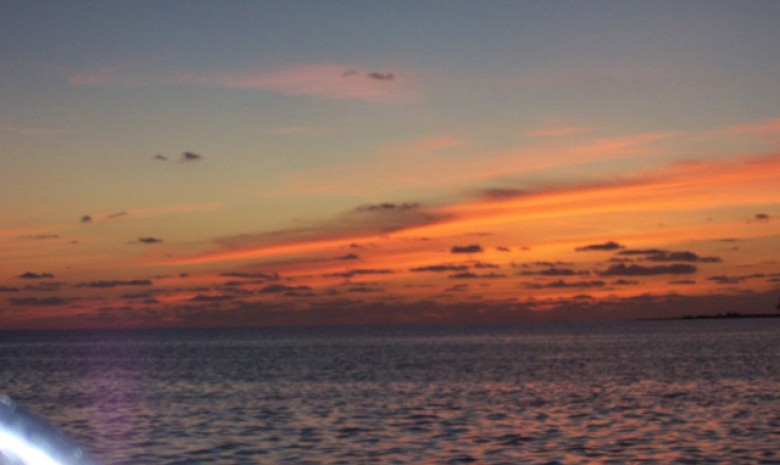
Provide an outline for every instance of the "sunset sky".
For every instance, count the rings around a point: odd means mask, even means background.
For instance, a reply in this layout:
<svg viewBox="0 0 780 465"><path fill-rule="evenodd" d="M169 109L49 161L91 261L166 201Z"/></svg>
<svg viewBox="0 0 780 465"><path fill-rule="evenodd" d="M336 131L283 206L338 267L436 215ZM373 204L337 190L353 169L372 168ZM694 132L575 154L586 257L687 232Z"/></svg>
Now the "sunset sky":
<svg viewBox="0 0 780 465"><path fill-rule="evenodd" d="M5 1L0 12L0 329L469 322L660 317L732 311L774 312L780 288L780 1L593 2L515 1L48 2Z"/></svg>

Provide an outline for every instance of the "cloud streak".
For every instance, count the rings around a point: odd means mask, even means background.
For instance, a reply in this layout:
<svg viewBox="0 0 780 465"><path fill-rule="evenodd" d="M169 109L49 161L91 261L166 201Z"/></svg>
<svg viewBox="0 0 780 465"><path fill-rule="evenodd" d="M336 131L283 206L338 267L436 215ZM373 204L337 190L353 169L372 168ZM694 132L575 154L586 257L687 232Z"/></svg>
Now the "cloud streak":
<svg viewBox="0 0 780 465"><path fill-rule="evenodd" d="M611 216L641 211L646 214L683 212L761 203L767 198L767 193L777 191L777 181L780 177L780 154L734 160L676 163L662 169L629 175L607 182L593 182L580 185L508 192L500 196L483 196L443 205L425 207L417 203L382 203L363 205L330 220L304 228L281 230L275 232L227 237L217 241L219 249L199 255L172 259L169 264L188 264L259 259L275 256L303 255L350 246L357 243L383 243L394 240L447 237L504 227L545 224L557 219L571 221L579 217L597 217L609 222ZM652 256L658 261L683 261L714 262L717 257L700 257L696 259L685 254L664 253ZM618 251L622 245L614 241L575 246L583 251ZM453 246L450 253L486 253L479 244Z"/></svg>
<svg viewBox="0 0 780 465"><path fill-rule="evenodd" d="M648 276L670 274L676 275L685 274L694 274L697 270L697 266L686 264L661 265L655 266L627 265L623 264L611 265L607 270L598 273L604 276Z"/></svg>
<svg viewBox="0 0 780 465"><path fill-rule="evenodd" d="M318 64L290 66L273 69L257 69L216 73L181 72L166 74L149 74L142 71L133 71L134 63L124 63L119 65L106 67L93 71L85 71L71 76L69 82L76 86L90 86L116 84L128 86L169 85L195 85L236 89L253 89L276 92L288 95L297 95L339 100L356 100L377 103L409 103L419 99L420 93L409 73L382 71L357 71L358 67L335 64Z"/></svg>
<svg viewBox="0 0 780 465"><path fill-rule="evenodd" d="M105 280L86 282L79 283L74 285L75 288L109 288L133 286L150 286L154 283L146 278L142 280Z"/></svg>

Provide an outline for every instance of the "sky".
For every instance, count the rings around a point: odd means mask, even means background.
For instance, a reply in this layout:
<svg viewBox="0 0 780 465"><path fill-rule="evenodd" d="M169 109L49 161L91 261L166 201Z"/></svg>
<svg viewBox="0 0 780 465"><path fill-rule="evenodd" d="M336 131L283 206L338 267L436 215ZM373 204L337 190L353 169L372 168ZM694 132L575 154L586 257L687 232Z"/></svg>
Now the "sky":
<svg viewBox="0 0 780 465"><path fill-rule="evenodd" d="M61 2L5 1L0 8L0 329L254 326L407 323L494 323L523 321L657 318L696 314L774 312L780 293L780 8L777 1L561 2L398 1L189 2L149 1Z"/></svg>

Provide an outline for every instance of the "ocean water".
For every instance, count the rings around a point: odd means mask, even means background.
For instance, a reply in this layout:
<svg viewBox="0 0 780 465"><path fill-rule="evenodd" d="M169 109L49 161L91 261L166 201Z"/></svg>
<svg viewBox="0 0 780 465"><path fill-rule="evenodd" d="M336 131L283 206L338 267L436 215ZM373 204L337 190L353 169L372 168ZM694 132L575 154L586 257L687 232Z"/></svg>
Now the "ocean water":
<svg viewBox="0 0 780 465"><path fill-rule="evenodd" d="M387 327L357 328L52 332L0 332L0 392L53 421L84 445L100 462L107 464L591 464L780 464L780 319L754 319L524 325L501 327Z"/></svg>

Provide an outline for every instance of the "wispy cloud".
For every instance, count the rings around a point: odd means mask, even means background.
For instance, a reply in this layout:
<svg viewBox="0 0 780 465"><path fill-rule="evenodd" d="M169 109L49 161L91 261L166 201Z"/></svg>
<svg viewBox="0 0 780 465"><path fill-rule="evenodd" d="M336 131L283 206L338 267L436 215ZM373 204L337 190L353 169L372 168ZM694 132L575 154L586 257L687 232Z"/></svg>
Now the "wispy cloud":
<svg viewBox="0 0 780 465"><path fill-rule="evenodd" d="M139 286L150 286L153 284L151 280L145 279L141 280L105 280L85 282L75 284L74 287L79 288L112 288L116 287Z"/></svg>
<svg viewBox="0 0 780 465"><path fill-rule="evenodd" d="M379 243L394 239L429 237L449 237L469 232L490 230L514 224L523 225L563 218L569 221L577 216L614 215L630 212L670 212L740 205L750 205L766 201L768 192L777 192L777 180L780 176L780 154L761 157L731 160L673 164L660 170L643 172L606 182L585 183L580 185L524 191L498 196L479 196L446 205L426 207L416 203L380 203L361 206L328 221L302 228L224 238L217 242L219 249L199 256L182 257L171 262L182 264L256 259L274 256L291 256L347 247L351 244L367 242ZM617 250L622 246L613 240L602 244L591 244L591 250ZM460 244L453 252L475 253L476 248ZM681 255L658 255L657 258L685 258ZM574 244L570 247L589 247Z"/></svg>
<svg viewBox="0 0 780 465"><path fill-rule="evenodd" d="M154 85L198 85L220 87L232 89L255 89L291 95L300 95L331 99L344 99L383 103L406 103L414 101L420 97L420 93L409 73L396 71L359 70L361 67L336 64L319 64L290 66L273 69L256 69L210 73L200 73L188 71L163 74L152 74L135 70L133 63L123 63L118 65L106 67L93 71L80 72L70 77L70 84L81 86L116 84L131 86Z"/></svg>
<svg viewBox="0 0 780 465"><path fill-rule="evenodd" d="M52 296L54 297L48 297L40 298L34 297L12 298L7 301L12 305L17 306L40 307L54 307L67 305L79 300L78 298Z"/></svg>
<svg viewBox="0 0 780 465"><path fill-rule="evenodd" d="M725 133L740 134L776 134L780 135L780 117L772 119L761 121L751 124L738 125L729 127L725 129Z"/></svg>
<svg viewBox="0 0 780 465"><path fill-rule="evenodd" d="M400 203L384 202L359 206L330 220L309 226L254 234L239 235L220 238L215 241L221 250L207 253L197 256L174 259L175 263L186 264L255 259L284 255L304 254L322 250L351 247L360 243L369 243L380 240L397 231L401 231L415 225L427 224L441 220L436 212L416 203Z"/></svg>

